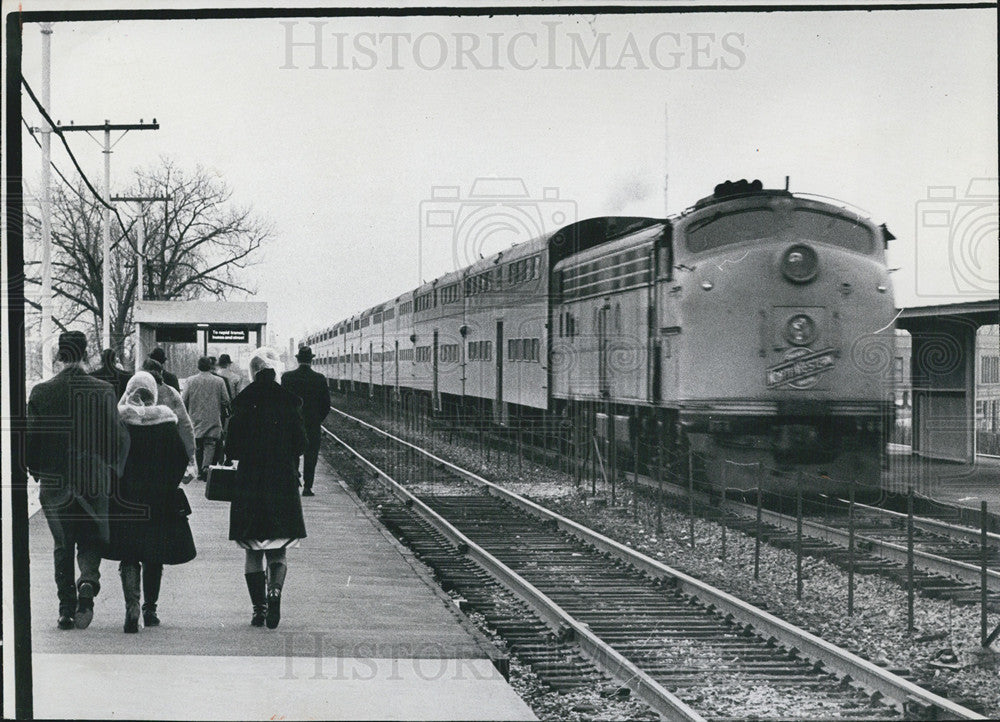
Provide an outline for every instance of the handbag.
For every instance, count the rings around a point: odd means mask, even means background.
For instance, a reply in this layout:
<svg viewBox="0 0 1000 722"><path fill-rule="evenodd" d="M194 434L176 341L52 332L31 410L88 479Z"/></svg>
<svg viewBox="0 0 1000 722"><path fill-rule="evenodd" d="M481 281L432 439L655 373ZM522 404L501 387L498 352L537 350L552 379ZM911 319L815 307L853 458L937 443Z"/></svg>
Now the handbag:
<svg viewBox="0 0 1000 722"><path fill-rule="evenodd" d="M207 471L205 493L207 499L218 501L233 501L237 493L236 466L210 465Z"/></svg>

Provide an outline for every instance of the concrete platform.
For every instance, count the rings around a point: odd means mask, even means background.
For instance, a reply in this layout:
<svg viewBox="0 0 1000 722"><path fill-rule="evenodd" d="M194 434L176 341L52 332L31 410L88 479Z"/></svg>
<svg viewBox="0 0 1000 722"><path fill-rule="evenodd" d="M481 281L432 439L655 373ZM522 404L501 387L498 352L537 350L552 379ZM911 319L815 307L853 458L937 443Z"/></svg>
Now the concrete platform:
<svg viewBox="0 0 1000 722"><path fill-rule="evenodd" d="M1000 457L977 456L974 464L928 459L911 453L908 447L892 444L889 450L889 471L884 474L884 485L891 490L905 493L907 485L913 485L915 493L941 501L979 509L980 502L985 500L992 511L1000 512Z"/></svg>
<svg viewBox="0 0 1000 722"><path fill-rule="evenodd" d="M35 716L40 718L145 719L535 719L531 711L489 661L490 645L429 578L425 569L345 491L321 458L312 498L302 499L308 536L289 556L280 627L274 631L249 626L250 606L243 576L243 551L227 539L229 504L205 500L203 483L185 486L193 511L190 520L199 556L190 563L165 568L158 613L163 625L127 635L122 632L124 605L115 561L102 562L102 590L96 600L94 620L88 630L57 630L58 607L52 575L52 541L41 511L30 520L32 629Z"/></svg>
<svg viewBox="0 0 1000 722"><path fill-rule="evenodd" d="M990 532L1000 532L1000 458L978 455L974 464L929 459L913 454L908 447L892 444L889 448L889 470L883 474L883 487L896 493L905 493L910 485L917 495L943 504L960 508L959 521L972 526L979 526L981 502L986 501Z"/></svg>

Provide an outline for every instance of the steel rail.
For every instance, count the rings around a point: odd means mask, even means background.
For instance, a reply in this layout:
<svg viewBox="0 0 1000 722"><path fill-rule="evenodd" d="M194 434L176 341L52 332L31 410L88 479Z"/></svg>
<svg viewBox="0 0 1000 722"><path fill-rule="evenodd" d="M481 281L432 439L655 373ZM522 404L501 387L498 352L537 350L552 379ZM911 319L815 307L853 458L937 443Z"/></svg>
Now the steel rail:
<svg viewBox="0 0 1000 722"><path fill-rule="evenodd" d="M981 530L973 527L956 525L939 520L926 517L914 516L914 526L926 531L943 534L957 540L977 544L981 543ZM907 519L907 514L855 502L855 506L865 510L872 511L894 518ZM1000 534L992 532L987 532L987 539L995 544L1000 544ZM838 497L837 501L847 505L849 501Z"/></svg>
<svg viewBox="0 0 1000 722"><path fill-rule="evenodd" d="M627 563L651 576L673 580L681 591L696 597L716 610L752 628L759 634L772 637L783 646L793 649L826 669L856 682L871 692L876 692L895 703L905 713L913 704L940 712L952 719L987 719L977 713L923 688L746 602L653 559L620 543L522 497L386 431L337 409L332 409L345 418L412 449L460 476L483 486L492 494L502 497L533 515L552 521L560 528Z"/></svg>
<svg viewBox="0 0 1000 722"><path fill-rule="evenodd" d="M919 550L914 550L914 566L922 571L951 578L972 586L979 587L982 579L982 566L951 559ZM905 565L908 559L906 547L855 531L855 542L862 542L871 545L872 552L889 561ZM834 544L841 547L847 547L849 535L847 531L803 519L803 531L807 536ZM979 543L981 532L967 527L958 527L923 517L917 517L927 530L934 532L934 527L946 527L957 531L952 538L966 533L970 535L962 539ZM762 507L761 520L767 523L791 531L796 529L797 519ZM726 509L743 518L756 519L756 506L728 500ZM663 490L673 496L684 498L691 492L685 487L664 480ZM1000 571L987 569L987 590L1000 594ZM875 510L887 515L906 519L906 514L855 503L859 506ZM696 490L694 494L695 501L704 505L712 503L709 495ZM642 485L655 491L657 485L642 481ZM989 539L1000 541L1000 535L990 532Z"/></svg>
<svg viewBox="0 0 1000 722"><path fill-rule="evenodd" d="M978 587L981 583L982 570L980 566L951 559L919 550L913 550L914 566L924 571L942 576L951 577L964 583ZM875 553L885 559L905 565L908 559L908 552L906 546L898 544L855 532L855 544L862 542L872 546L871 553ZM810 537L833 543L844 548L848 545L849 537L848 531L803 519L803 533ZM795 530L797 522L796 518L771 510L761 509L762 521L789 530ZM1000 592L1000 571L987 569L987 589L992 592ZM756 518L756 508L740 503L735 503L729 507L740 516L746 518Z"/></svg>
<svg viewBox="0 0 1000 722"><path fill-rule="evenodd" d="M556 633L564 636L569 629L573 640L588 659L623 687L629 688L636 697L647 704L665 719L687 722L706 722L702 716L597 636L583 623L578 621L526 580L469 538L337 435L322 426L323 431L377 475L391 492L417 513L462 553L471 559L527 603L538 616ZM348 419L356 420L345 414Z"/></svg>

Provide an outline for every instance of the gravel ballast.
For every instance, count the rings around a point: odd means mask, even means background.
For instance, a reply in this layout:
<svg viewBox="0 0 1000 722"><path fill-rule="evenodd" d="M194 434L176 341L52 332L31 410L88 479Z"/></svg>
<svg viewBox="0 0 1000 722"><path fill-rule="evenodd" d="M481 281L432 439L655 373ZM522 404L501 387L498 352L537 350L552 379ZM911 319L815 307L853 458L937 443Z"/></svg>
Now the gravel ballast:
<svg viewBox="0 0 1000 722"><path fill-rule="evenodd" d="M638 519L633 519L632 499L626 488L620 490L618 507L609 507L603 498L594 499L565 474L493 449L488 464L478 449L456 436L450 444L443 443L439 433L433 443L434 453L675 568L745 600L858 655L910 678L932 691L974 709L988 718L1000 718L1000 655L994 650L983 650L979 643L980 607L917 595L914 612L915 632L907 630L907 593L900 585L879 575L855 574L854 616L847 617L847 573L832 563L806 556L803 561L803 599L796 599L795 552L761 544L759 579L753 579L754 537L729 528L726 532L726 558L721 558L722 527L716 522L695 518L694 548L689 543L689 517L665 506L662 515L662 531L657 533L655 504L640 496ZM781 716L781 710L769 709L766 697L748 690L746 714L764 717ZM408 434L412 442L426 444L429 438ZM383 421L366 414L373 423Z"/></svg>

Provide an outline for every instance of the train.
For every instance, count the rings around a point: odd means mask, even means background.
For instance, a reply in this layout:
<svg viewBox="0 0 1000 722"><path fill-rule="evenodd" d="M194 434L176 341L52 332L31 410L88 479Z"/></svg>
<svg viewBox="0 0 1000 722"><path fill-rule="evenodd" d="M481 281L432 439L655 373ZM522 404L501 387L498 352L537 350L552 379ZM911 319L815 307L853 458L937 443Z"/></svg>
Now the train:
<svg viewBox="0 0 1000 722"><path fill-rule="evenodd" d="M457 420L471 428L519 429L554 440L564 454L595 456L605 474L625 471L786 495L806 487L808 493L839 494L878 487L893 411L891 364L895 354L895 308L886 251L893 234L847 203L742 180L718 184L711 194L675 216L664 218L605 216L574 222L503 250L309 334L301 343L314 349L313 368L325 374L333 390L388 399L420 414Z"/></svg>

